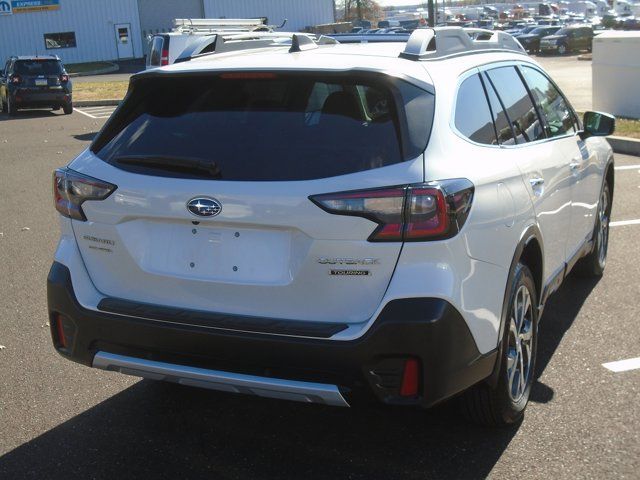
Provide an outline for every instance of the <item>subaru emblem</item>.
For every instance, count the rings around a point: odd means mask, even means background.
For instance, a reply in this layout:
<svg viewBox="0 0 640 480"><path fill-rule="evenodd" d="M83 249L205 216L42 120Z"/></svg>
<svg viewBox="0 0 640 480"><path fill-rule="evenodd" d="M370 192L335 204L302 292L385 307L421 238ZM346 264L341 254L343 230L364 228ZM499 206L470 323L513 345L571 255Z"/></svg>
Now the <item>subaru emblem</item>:
<svg viewBox="0 0 640 480"><path fill-rule="evenodd" d="M210 198L202 197L194 198L187 203L187 208L190 213L196 216L203 217L212 217L217 215L222 211L222 206L217 200Z"/></svg>

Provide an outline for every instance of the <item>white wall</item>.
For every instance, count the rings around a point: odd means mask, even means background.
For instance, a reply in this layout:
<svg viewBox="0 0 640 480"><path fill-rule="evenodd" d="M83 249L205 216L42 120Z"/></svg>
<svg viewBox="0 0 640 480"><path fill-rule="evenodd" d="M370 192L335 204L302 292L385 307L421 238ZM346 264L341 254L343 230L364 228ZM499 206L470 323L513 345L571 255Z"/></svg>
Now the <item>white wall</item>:
<svg viewBox="0 0 640 480"><path fill-rule="evenodd" d="M280 24L285 18L289 20L283 30L288 31L299 31L307 26L330 23L334 22L334 0L204 0L205 18L246 18L267 17L271 25Z"/></svg>
<svg viewBox="0 0 640 480"><path fill-rule="evenodd" d="M640 95L638 95L638 88L640 81L640 32L634 31L607 31L595 37L593 41L593 59L592 64L593 86L593 110L602 111L621 116L635 118L640 118Z"/></svg>
<svg viewBox="0 0 640 480"><path fill-rule="evenodd" d="M60 0L60 9L55 11L20 13L0 17L0 62L3 66L7 58L12 55L56 54L66 63L77 63L106 60L116 60L118 56L114 23L131 23L131 36L135 58L143 56L137 0ZM60 49L45 50L44 33L75 32L77 47Z"/></svg>

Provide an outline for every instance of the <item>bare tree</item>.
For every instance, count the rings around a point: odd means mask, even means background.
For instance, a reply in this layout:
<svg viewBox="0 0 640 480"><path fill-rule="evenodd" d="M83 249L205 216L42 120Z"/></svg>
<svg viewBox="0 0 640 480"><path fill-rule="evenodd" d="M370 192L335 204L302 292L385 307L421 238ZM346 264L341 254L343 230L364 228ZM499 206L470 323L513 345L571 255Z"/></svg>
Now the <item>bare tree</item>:
<svg viewBox="0 0 640 480"><path fill-rule="evenodd" d="M381 8L375 0L338 0L336 3L336 8L339 16L343 21L347 21L379 18L381 14Z"/></svg>

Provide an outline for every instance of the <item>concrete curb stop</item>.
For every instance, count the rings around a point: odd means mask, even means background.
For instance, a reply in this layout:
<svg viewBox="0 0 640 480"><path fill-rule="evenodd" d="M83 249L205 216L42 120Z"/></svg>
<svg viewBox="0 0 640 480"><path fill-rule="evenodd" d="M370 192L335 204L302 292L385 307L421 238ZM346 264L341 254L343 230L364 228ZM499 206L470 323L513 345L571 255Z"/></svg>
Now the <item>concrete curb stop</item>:
<svg viewBox="0 0 640 480"><path fill-rule="evenodd" d="M631 155L636 156L640 156L640 140L630 138L614 136L610 136L606 138L616 154L617 153Z"/></svg>
<svg viewBox="0 0 640 480"><path fill-rule="evenodd" d="M107 67L101 69L90 71L74 73L70 73L69 75L71 78L83 76L87 76L100 75L104 74L113 73L119 71L120 69L119 65L112 63Z"/></svg>
<svg viewBox="0 0 640 480"><path fill-rule="evenodd" d="M94 100L74 101L73 104L76 107L89 107L112 106L118 106L121 102L121 100L114 99L112 100Z"/></svg>

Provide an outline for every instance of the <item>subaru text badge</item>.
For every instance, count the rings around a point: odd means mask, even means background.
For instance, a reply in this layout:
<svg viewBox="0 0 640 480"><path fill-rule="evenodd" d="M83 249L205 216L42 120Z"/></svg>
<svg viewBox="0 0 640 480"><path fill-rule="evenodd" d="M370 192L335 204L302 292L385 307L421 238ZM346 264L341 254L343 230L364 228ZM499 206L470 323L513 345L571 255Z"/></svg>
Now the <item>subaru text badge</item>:
<svg viewBox="0 0 640 480"><path fill-rule="evenodd" d="M210 198L202 197L198 197L191 200L187 203L187 208L190 213L196 216L203 217L212 217L218 215L222 209L222 205L217 200Z"/></svg>

